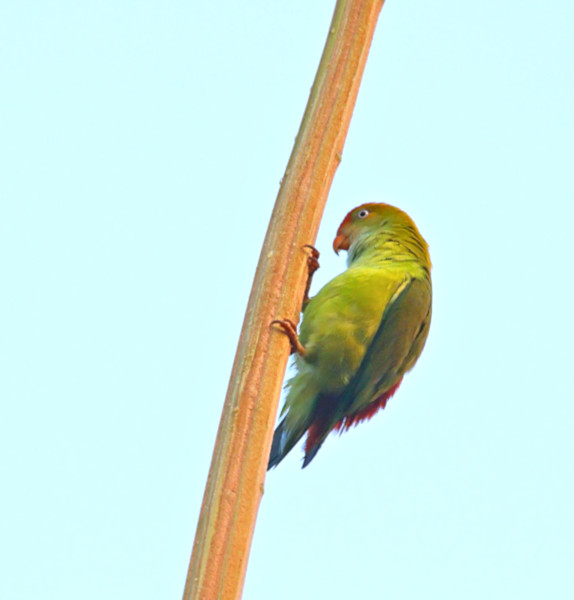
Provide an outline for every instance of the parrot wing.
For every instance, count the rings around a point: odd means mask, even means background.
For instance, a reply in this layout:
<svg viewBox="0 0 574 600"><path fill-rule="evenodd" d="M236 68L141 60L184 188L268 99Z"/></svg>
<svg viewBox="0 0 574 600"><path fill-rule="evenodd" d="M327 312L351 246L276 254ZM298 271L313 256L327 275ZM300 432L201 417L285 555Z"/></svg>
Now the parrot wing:
<svg viewBox="0 0 574 600"><path fill-rule="evenodd" d="M413 367L424 346L430 325L431 311L431 290L429 281L419 278L408 278L397 290L383 313L380 325L355 375L344 392L339 404L345 416L353 413L366 407L400 381L403 375Z"/></svg>
<svg viewBox="0 0 574 600"><path fill-rule="evenodd" d="M405 373L413 367L424 346L430 325L431 307L431 291L430 282L424 279L407 277L398 287L385 309L377 330L364 356L358 369L337 402L337 409L333 414L331 422L325 426L306 452L303 467L307 466L314 457L325 439L336 423L354 415L386 394L390 397L397 387Z"/></svg>
<svg viewBox="0 0 574 600"><path fill-rule="evenodd" d="M379 326L382 311L404 280L404 276L391 277L381 269L365 268L354 268L346 271L325 285L309 302L304 311L304 315L298 338L306 350L305 356L295 356L296 375L287 382L288 393L281 413L284 417L276 428L270 454L269 469L279 463L319 417L319 422L326 425L331 421L331 415L337 410L339 398L354 376ZM310 446L313 442L313 434L308 440Z"/></svg>

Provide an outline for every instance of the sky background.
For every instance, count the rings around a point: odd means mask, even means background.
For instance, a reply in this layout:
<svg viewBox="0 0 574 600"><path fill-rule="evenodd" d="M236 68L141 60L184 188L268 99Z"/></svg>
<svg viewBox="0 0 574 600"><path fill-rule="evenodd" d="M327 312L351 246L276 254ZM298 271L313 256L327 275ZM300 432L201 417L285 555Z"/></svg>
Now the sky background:
<svg viewBox="0 0 574 600"><path fill-rule="evenodd" d="M301 119L335 5L324 0L230 2L101 0L97 2L5 0L0 6L0 334L0 558L1 599L114 600L180 599L222 405L254 272L276 194ZM345 260L330 251L335 231L348 210L366 201L386 201L407 210L429 243L434 267L434 314L429 340L420 361L382 414L342 436L329 438L311 466L302 472L299 447L267 478L243 594L249 600L324 598L441 599L574 598L574 336L573 311L574 5L566 0L485 2L388 0L382 12L339 170L335 178L317 242L322 255L314 290L343 270Z"/></svg>

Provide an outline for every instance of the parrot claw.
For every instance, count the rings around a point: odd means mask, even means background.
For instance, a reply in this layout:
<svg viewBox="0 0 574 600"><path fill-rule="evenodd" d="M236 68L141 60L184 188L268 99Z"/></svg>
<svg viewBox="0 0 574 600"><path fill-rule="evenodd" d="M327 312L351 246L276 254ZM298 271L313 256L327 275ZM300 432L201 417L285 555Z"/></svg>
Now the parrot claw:
<svg viewBox="0 0 574 600"><path fill-rule="evenodd" d="M320 253L313 245L309 244L305 244L301 247L310 249L311 253L310 252L311 256L316 262L320 255Z"/></svg>
<svg viewBox="0 0 574 600"><path fill-rule="evenodd" d="M281 320L273 320L270 325L276 324L280 326L289 339L291 346L291 354L297 353L302 356L306 356L306 351L299 339L297 332L297 327L295 323L289 319L285 319Z"/></svg>
<svg viewBox="0 0 574 600"><path fill-rule="evenodd" d="M314 273L318 269L320 265L318 260L320 253L315 247L309 244L304 244L302 248L307 248L311 251L308 257L307 262L309 274L310 279Z"/></svg>
<svg viewBox="0 0 574 600"><path fill-rule="evenodd" d="M320 255L319 251L313 246L309 244L304 244L302 248L308 248L311 252L307 259L308 276L302 304L304 308L310 300L309 295L310 288L313 275L318 269L320 265L318 259Z"/></svg>

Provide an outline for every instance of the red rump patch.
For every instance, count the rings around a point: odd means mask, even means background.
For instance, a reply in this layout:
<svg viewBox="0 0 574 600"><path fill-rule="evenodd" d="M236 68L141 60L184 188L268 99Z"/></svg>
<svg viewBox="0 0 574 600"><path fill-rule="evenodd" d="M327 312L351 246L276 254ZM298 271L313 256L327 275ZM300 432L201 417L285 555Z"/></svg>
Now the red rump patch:
<svg viewBox="0 0 574 600"><path fill-rule="evenodd" d="M332 412L334 399L332 397L324 396L319 396L314 420L311 424L307 431L307 435L305 445L305 452L308 453L314 448L321 438L328 430L328 425Z"/></svg>
<svg viewBox="0 0 574 600"><path fill-rule="evenodd" d="M355 426L361 422L368 420L380 410L385 408L387 401L395 394L402 381L402 377L398 382L378 398L362 409L352 414L342 418L341 420L336 423L333 429L341 433L348 430L353 426ZM311 429L310 427L308 441L311 434Z"/></svg>
<svg viewBox="0 0 574 600"><path fill-rule="evenodd" d="M310 426L308 430L304 448L305 449L305 453L309 453L318 441L321 435L323 428L323 423L316 421L314 421Z"/></svg>
<svg viewBox="0 0 574 600"><path fill-rule="evenodd" d="M362 409L341 419L334 425L333 430L342 433L362 422L368 420L380 410L385 408L388 400L392 397L399 387L402 381L402 377L398 382L378 398ZM324 397L319 399L319 405L317 410L315 419L311 424L307 431L307 435L305 443L305 453L310 453L314 447L318 444L325 433L327 433L329 418L332 413L329 409L332 406L333 398Z"/></svg>

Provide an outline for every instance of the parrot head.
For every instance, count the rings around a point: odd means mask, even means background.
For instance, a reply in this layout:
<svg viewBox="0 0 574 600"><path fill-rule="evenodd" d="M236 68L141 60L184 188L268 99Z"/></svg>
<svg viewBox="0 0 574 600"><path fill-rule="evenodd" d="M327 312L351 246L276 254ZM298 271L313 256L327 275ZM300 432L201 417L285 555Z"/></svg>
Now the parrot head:
<svg viewBox="0 0 574 600"><path fill-rule="evenodd" d="M360 252L359 248L366 244L370 245L373 239L382 234L394 240L407 242L411 241L410 245L419 259L430 267L430 259L428 253L428 247L411 218L403 211L393 206L383 203L368 203L359 206L349 212L341 224L333 243L333 249L338 254L340 250L349 251L348 261L352 261L356 255Z"/></svg>
<svg viewBox="0 0 574 600"><path fill-rule="evenodd" d="M362 237L383 229L390 229L395 225L415 225L408 215L396 207L382 203L368 203L359 206L349 212L341 224L337 232L333 245L334 251L338 254L340 250L348 250L352 244Z"/></svg>

